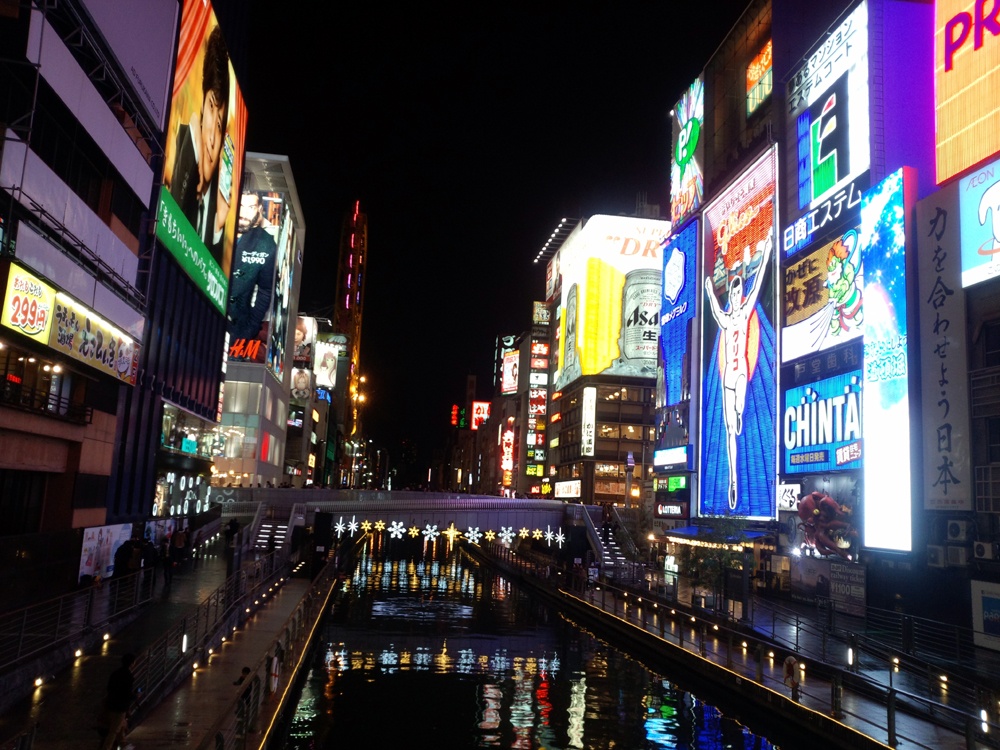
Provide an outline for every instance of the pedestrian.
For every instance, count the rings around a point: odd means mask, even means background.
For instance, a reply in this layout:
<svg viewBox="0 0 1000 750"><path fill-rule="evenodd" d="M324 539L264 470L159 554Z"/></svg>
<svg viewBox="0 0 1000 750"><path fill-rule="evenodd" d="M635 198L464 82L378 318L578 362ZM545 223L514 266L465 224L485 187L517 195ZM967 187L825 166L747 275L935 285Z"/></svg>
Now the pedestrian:
<svg viewBox="0 0 1000 750"><path fill-rule="evenodd" d="M176 528L171 538L171 553L174 558L175 567L182 566L187 556L187 532L182 528Z"/></svg>
<svg viewBox="0 0 1000 750"><path fill-rule="evenodd" d="M245 665L241 671L240 676L233 683L234 686L242 685L251 673L251 669Z"/></svg>
<svg viewBox="0 0 1000 750"><path fill-rule="evenodd" d="M171 586L175 559L172 554L172 546L170 536L165 536L160 544L160 558L163 567L164 581L164 590L168 589Z"/></svg>
<svg viewBox="0 0 1000 750"><path fill-rule="evenodd" d="M134 678L131 667L135 659L134 654L126 653L121 658L121 665L111 673L108 681L105 702L105 724L107 732L103 739L102 750L113 750L124 745L127 728L127 722L128 712L135 697Z"/></svg>
<svg viewBox="0 0 1000 750"><path fill-rule="evenodd" d="M155 586L156 573L156 569L158 554L156 548L150 539L147 536L142 545L143 590L146 596L150 596Z"/></svg>

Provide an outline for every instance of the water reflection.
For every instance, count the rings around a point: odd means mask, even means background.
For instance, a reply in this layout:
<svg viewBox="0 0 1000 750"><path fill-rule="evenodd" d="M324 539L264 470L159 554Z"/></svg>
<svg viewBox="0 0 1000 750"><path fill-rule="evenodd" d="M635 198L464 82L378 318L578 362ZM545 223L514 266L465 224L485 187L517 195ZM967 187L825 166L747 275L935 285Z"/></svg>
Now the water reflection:
<svg viewBox="0 0 1000 750"><path fill-rule="evenodd" d="M367 547L350 577L346 594L325 622L293 720L288 748L392 747L419 748L721 748L770 749L773 745L689 694L523 594L506 579L446 544L400 541L386 549Z"/></svg>

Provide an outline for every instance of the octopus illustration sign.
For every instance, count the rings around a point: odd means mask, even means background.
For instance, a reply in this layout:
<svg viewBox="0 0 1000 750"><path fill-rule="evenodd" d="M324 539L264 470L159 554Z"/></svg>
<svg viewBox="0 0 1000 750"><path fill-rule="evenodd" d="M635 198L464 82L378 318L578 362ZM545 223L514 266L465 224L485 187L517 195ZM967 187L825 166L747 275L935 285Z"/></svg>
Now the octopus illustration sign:
<svg viewBox="0 0 1000 750"><path fill-rule="evenodd" d="M701 515L737 514L751 518L775 518L776 434L776 336L772 321L774 310L772 267L774 261L776 157L772 147L705 209L702 278L708 312L703 316L703 372L701 424Z"/></svg>

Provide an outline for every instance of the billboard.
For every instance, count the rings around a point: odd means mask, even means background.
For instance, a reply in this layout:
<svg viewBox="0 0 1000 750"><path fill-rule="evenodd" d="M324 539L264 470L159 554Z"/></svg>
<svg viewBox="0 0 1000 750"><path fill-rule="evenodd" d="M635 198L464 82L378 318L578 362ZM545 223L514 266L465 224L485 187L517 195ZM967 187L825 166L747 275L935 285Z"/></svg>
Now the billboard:
<svg viewBox="0 0 1000 750"><path fill-rule="evenodd" d="M785 167L788 180L783 220L782 245L785 255L791 255L811 242L826 225L855 215L864 191L870 186L868 19L867 2L861 2L831 34L826 35L800 68L793 73L787 85Z"/></svg>
<svg viewBox="0 0 1000 750"><path fill-rule="evenodd" d="M315 371L317 387L332 390L337 384L337 367L338 359L346 356L346 339L341 341L329 339L325 337L315 342Z"/></svg>
<svg viewBox="0 0 1000 750"><path fill-rule="evenodd" d="M769 39L761 50L749 63L746 70L746 100L747 104L746 111L748 116L754 113L771 94L773 90L773 67L772 40Z"/></svg>
<svg viewBox="0 0 1000 750"><path fill-rule="evenodd" d="M683 385L690 378L690 360L692 352L692 322L696 317L698 293L700 289L697 271L697 255L699 222L694 220L668 239L663 250L663 269L660 320L660 343L663 365L666 394L665 406L678 405L685 398Z"/></svg>
<svg viewBox="0 0 1000 750"><path fill-rule="evenodd" d="M269 338L272 303L275 296L276 268L284 199L283 194L246 191L240 197L239 218L233 267L229 290L227 314L230 346L229 359L261 363L265 362Z"/></svg>
<svg viewBox="0 0 1000 750"><path fill-rule="evenodd" d="M703 175L704 153L702 131L704 124L704 82L700 76L686 91L671 112L673 150L671 155L670 181L671 221L675 226L701 208L704 197L704 179Z"/></svg>
<svg viewBox="0 0 1000 750"><path fill-rule="evenodd" d="M183 0L180 34L164 157L164 172L157 213L156 236L174 257L185 272L221 313L225 314L236 222L235 206L244 159L244 142L247 116L241 92L212 5L204 0Z"/></svg>
<svg viewBox="0 0 1000 750"><path fill-rule="evenodd" d="M923 458L921 476L925 510L974 510L972 481L969 400L967 396L968 370L966 302L962 284L966 214L960 207L968 192L974 193L976 176L953 181L917 204L917 264L919 289L929 290L918 298L921 348L922 428L927 438L922 441ZM964 209L978 208L974 199ZM954 219L960 213L962 225Z"/></svg>
<svg viewBox="0 0 1000 750"><path fill-rule="evenodd" d="M772 274L775 221L776 149L771 147L703 212L703 265L700 279L707 301L702 323L701 496L701 515L737 514L753 518L773 518L775 510L776 339L772 322L774 310Z"/></svg>
<svg viewBox="0 0 1000 750"><path fill-rule="evenodd" d="M520 354L518 350L514 350L503 353L501 375L501 393L507 395L515 393L518 388L518 375Z"/></svg>
<svg viewBox="0 0 1000 750"><path fill-rule="evenodd" d="M6 289L0 314L0 325L20 333L69 358L87 365L130 385L136 384L140 345L131 337L68 295L52 287L22 267L10 263Z"/></svg>
<svg viewBox="0 0 1000 750"><path fill-rule="evenodd" d="M297 317L294 339L293 363L297 367L311 370L313 366L313 356L316 340L318 327L316 318L302 315Z"/></svg>
<svg viewBox="0 0 1000 750"><path fill-rule="evenodd" d="M783 325L781 331L781 359L783 363L839 345L861 336L863 332L863 271L861 263L857 228L851 228L839 234L832 240L786 266L784 273L783 304Z"/></svg>
<svg viewBox="0 0 1000 750"><path fill-rule="evenodd" d="M596 414L597 388L589 386L583 389L582 398L580 435L581 433L581 455L591 457L595 456L596 432Z"/></svg>
<svg viewBox="0 0 1000 750"><path fill-rule="evenodd" d="M474 400L472 403L472 420L470 426L472 430L478 430L483 423L489 419L490 414L491 402L487 401L480 401Z"/></svg>
<svg viewBox="0 0 1000 750"><path fill-rule="evenodd" d="M558 391L581 376L599 374L654 377L657 367L662 264L661 243L669 233L670 222L622 216L595 215L566 240L560 252L562 276L559 367L554 378L554 386Z"/></svg>
<svg viewBox="0 0 1000 750"><path fill-rule="evenodd" d="M960 179L960 197L961 287L968 287L1000 275L1000 161L995 161Z"/></svg>
<svg viewBox="0 0 1000 750"><path fill-rule="evenodd" d="M940 184L970 167L1000 151L1000 27L997 20L997 7L994 2L988 13L985 0L936 0L934 16L934 64L936 181Z"/></svg>
<svg viewBox="0 0 1000 750"><path fill-rule="evenodd" d="M866 496L879 499L866 504L863 541L865 546L896 551L910 551L912 547L909 373L908 363L907 290L916 280L907 278L906 257L907 217L913 208L910 191L915 189L915 180L909 170L899 169L866 193L862 201L860 239L863 263L866 269L864 290L867 318L864 328L864 375L865 405L862 422L865 443L864 484Z"/></svg>
<svg viewBox="0 0 1000 750"><path fill-rule="evenodd" d="M275 261L275 285L269 313L269 329L267 367L279 381L283 380L290 313L289 306L295 268L296 248L297 239L288 204L284 203L281 212L281 220L278 234L277 253Z"/></svg>
<svg viewBox="0 0 1000 750"><path fill-rule="evenodd" d="M788 474L827 472L862 468L862 371L857 370L805 385L787 389L784 394L784 409L782 421L783 471Z"/></svg>

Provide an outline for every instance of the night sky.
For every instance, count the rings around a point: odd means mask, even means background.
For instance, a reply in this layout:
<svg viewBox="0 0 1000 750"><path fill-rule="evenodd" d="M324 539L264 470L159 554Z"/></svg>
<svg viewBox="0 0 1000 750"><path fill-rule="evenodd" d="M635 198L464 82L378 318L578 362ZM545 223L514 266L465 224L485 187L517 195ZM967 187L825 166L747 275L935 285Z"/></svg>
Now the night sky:
<svg viewBox="0 0 1000 750"><path fill-rule="evenodd" d="M478 376L477 398L493 398L491 362L497 335L520 333L530 326L531 300L542 299L545 268L531 261L561 218L634 212L640 195L668 216L670 129L669 110L700 72L748 3L741 0L706 3L654 2L545 2L435 7L429 4L336 3L308 20L287 15L284 7L253 0L250 78L243 87L249 111L247 150L288 155L307 223L300 312L328 317L333 302L339 234L345 212L359 199L369 222L369 257L361 356L371 398L364 416L367 433L390 449L405 437L418 443L427 456L447 435L450 406L463 400L467 375Z"/></svg>

